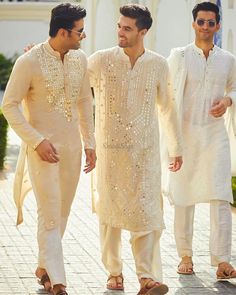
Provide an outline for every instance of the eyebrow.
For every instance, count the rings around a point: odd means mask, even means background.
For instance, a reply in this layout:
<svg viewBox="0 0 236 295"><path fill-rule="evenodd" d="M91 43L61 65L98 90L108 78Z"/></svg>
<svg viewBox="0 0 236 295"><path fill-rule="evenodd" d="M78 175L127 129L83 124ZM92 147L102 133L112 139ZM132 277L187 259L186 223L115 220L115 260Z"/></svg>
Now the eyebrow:
<svg viewBox="0 0 236 295"><path fill-rule="evenodd" d="M129 26L122 26L126 29L128 29L132 30L133 29ZM118 26L121 27L120 23L117 23Z"/></svg>

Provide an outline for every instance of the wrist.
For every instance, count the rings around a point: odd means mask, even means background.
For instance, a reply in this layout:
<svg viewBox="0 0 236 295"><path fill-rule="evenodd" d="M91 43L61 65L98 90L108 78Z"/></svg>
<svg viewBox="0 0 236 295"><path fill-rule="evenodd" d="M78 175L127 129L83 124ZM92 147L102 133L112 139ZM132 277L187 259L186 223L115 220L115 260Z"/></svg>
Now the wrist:
<svg viewBox="0 0 236 295"><path fill-rule="evenodd" d="M232 99L229 97L224 97L224 99L226 107L230 107L232 104Z"/></svg>

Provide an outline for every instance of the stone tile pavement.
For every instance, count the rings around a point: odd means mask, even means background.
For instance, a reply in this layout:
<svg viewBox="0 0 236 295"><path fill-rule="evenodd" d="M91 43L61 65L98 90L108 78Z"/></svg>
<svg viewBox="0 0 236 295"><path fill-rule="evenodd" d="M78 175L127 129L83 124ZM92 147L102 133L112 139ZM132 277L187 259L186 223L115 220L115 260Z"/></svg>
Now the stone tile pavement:
<svg viewBox="0 0 236 295"><path fill-rule="evenodd" d="M106 274L101 264L100 259L97 217L91 213L91 206L89 176L82 174L76 197L63 243L64 247L65 262L68 280L68 294L73 295L86 295L90 294L103 295L127 294L132 295L137 294L138 288L138 283L135 275L134 264L129 245L129 234L124 232L122 253L124 260L125 292L108 292L105 288ZM19 148L19 140L10 129L8 152L6 163L6 173L0 177L0 294L8 295L19 294L29 295L46 294L37 283L34 273L37 263L36 220L36 211L34 198L31 192L27 198L24 208L25 223L19 227L15 227L16 211L12 198L12 185L16 158ZM195 225L194 254L195 275L186 277L177 275L176 268L179 260L176 252L172 229L173 219L173 209L165 201L165 213L166 229L162 237L162 251L164 280L170 288L169 294L181 295L186 294L236 294L236 280L217 282L215 278L215 269L210 266L209 261L208 241L209 237L209 214L208 205L199 205L196 210ZM236 213L233 213L233 241L232 262L236 266Z"/></svg>

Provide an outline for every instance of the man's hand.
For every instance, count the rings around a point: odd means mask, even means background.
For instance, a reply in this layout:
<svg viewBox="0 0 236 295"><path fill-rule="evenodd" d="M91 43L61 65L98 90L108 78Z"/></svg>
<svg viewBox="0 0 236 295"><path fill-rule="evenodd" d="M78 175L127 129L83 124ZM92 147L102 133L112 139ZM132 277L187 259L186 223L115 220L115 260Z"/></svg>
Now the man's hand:
<svg viewBox="0 0 236 295"><path fill-rule="evenodd" d="M221 99L216 99L213 103L209 113L215 118L220 117L226 112L227 108L227 107L231 106L232 102L231 98L229 97L225 97Z"/></svg>
<svg viewBox="0 0 236 295"><path fill-rule="evenodd" d="M46 139L44 139L37 147L35 150L36 150L42 160L51 163L56 163L59 161L59 157L57 152L54 146Z"/></svg>
<svg viewBox="0 0 236 295"><path fill-rule="evenodd" d="M183 162L182 159L182 157L180 156L178 157L174 157L172 161L170 162L169 166L169 170L173 172L174 172L178 171L181 167Z"/></svg>
<svg viewBox="0 0 236 295"><path fill-rule="evenodd" d="M27 45L24 49L24 51L25 53L32 49L35 45L35 43L31 43Z"/></svg>
<svg viewBox="0 0 236 295"><path fill-rule="evenodd" d="M94 149L85 149L86 159L86 163L83 171L86 173L88 173L94 169L96 164L97 156L96 158L96 153Z"/></svg>

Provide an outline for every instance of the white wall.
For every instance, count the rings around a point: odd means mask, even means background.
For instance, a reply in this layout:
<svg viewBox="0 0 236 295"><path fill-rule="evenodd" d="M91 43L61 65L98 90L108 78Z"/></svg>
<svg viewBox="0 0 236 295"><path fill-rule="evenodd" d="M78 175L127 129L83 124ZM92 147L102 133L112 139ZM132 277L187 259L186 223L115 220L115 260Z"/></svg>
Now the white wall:
<svg viewBox="0 0 236 295"><path fill-rule="evenodd" d="M48 27L51 9L59 3L37 2L0 2L0 52L10 57L15 53L21 54L25 45L32 42L37 43L44 41L48 36ZM172 47L183 46L194 40L194 33L191 26L192 20L191 10L196 3L202 1L196 0L137 0L137 2L147 5L151 12L153 17L153 25L147 36L145 44L149 48L156 51L167 57ZM88 55L97 50L103 48L111 47L117 44L117 23L119 16L119 7L125 3L136 1L127 0L82 0L80 4L87 9L87 16L85 21L87 38L82 43L82 48ZM222 0L223 10L223 48L227 49L236 54L236 0ZM229 1L232 6L234 7L229 9Z"/></svg>

